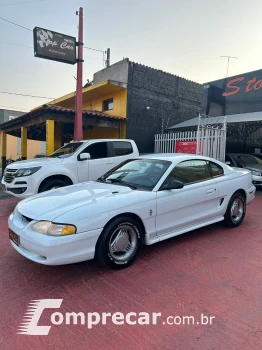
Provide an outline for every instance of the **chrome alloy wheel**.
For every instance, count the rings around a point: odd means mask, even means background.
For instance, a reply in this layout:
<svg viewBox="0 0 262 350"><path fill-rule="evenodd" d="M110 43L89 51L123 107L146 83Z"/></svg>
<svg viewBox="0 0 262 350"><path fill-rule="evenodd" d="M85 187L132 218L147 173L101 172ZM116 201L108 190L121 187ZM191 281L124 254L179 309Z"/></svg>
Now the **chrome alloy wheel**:
<svg viewBox="0 0 262 350"><path fill-rule="evenodd" d="M130 258L136 249L138 244L137 234L134 228L128 225L124 225L122 226L117 228L112 234L109 243L109 247L110 253L115 260L121 261Z"/></svg>
<svg viewBox="0 0 262 350"><path fill-rule="evenodd" d="M237 197L232 204L230 214L231 212L231 218L233 222L238 223L242 218L244 214L244 204L241 198Z"/></svg>

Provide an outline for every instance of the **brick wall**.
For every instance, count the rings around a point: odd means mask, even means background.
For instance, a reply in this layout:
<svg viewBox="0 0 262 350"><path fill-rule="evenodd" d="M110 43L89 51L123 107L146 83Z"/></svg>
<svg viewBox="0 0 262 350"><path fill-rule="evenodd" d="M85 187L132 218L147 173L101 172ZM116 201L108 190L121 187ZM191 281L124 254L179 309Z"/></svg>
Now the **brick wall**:
<svg viewBox="0 0 262 350"><path fill-rule="evenodd" d="M161 133L163 124L164 129L180 122L196 117L200 111L201 105L201 101L202 85L196 83L165 72L142 65L137 63L129 62L128 86L127 117L127 138L133 138L137 143L141 153L153 152L154 145L153 141L155 133Z"/></svg>

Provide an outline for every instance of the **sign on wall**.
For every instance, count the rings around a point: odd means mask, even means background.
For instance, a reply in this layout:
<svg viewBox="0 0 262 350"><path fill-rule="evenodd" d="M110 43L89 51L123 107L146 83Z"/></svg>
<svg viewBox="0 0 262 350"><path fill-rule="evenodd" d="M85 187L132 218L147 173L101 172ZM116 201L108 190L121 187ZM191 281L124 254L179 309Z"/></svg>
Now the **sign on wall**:
<svg viewBox="0 0 262 350"><path fill-rule="evenodd" d="M203 85L202 113L211 116L216 116L237 114L262 111L262 70L255 71L246 73L231 77L210 82Z"/></svg>
<svg viewBox="0 0 262 350"><path fill-rule="evenodd" d="M197 146L197 141L191 140L193 141L176 141L175 146L175 152L178 153L196 154Z"/></svg>
<svg viewBox="0 0 262 350"><path fill-rule="evenodd" d="M49 30L37 27L35 27L33 31L34 43L34 56L50 60L71 64L76 64L76 38L66 35Z"/></svg>

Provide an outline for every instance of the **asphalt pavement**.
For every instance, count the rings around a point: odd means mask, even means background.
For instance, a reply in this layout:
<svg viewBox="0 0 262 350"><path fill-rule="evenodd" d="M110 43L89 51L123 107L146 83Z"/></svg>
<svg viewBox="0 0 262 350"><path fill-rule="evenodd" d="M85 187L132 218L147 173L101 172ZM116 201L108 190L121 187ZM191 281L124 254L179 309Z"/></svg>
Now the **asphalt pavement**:
<svg viewBox="0 0 262 350"><path fill-rule="evenodd" d="M8 194L7 194L0 189L0 200L4 200L5 199L13 197L11 196Z"/></svg>

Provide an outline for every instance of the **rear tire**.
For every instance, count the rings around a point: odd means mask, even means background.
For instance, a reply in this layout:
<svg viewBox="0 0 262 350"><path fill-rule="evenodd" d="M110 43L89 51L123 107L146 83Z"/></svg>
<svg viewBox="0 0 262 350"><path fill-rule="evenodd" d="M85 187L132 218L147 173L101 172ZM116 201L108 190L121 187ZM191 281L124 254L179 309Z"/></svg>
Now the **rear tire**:
<svg viewBox="0 0 262 350"><path fill-rule="evenodd" d="M69 185L66 181L59 179L52 179L48 181L47 182L40 186L39 193L40 193L53 189L67 186Z"/></svg>
<svg viewBox="0 0 262 350"><path fill-rule="evenodd" d="M97 243L96 248L96 252L95 257L100 263L108 268L115 269L121 269L126 267L130 265L136 258L141 248L143 239L143 230L139 222L135 219L131 217L127 216L122 216L112 221L109 225L105 227L100 236Z"/></svg>
<svg viewBox="0 0 262 350"><path fill-rule="evenodd" d="M224 217L224 223L226 226L231 228L236 227L240 225L244 219L246 211L246 200L242 193L241 192L238 192L234 193L230 200L228 204L227 210Z"/></svg>

